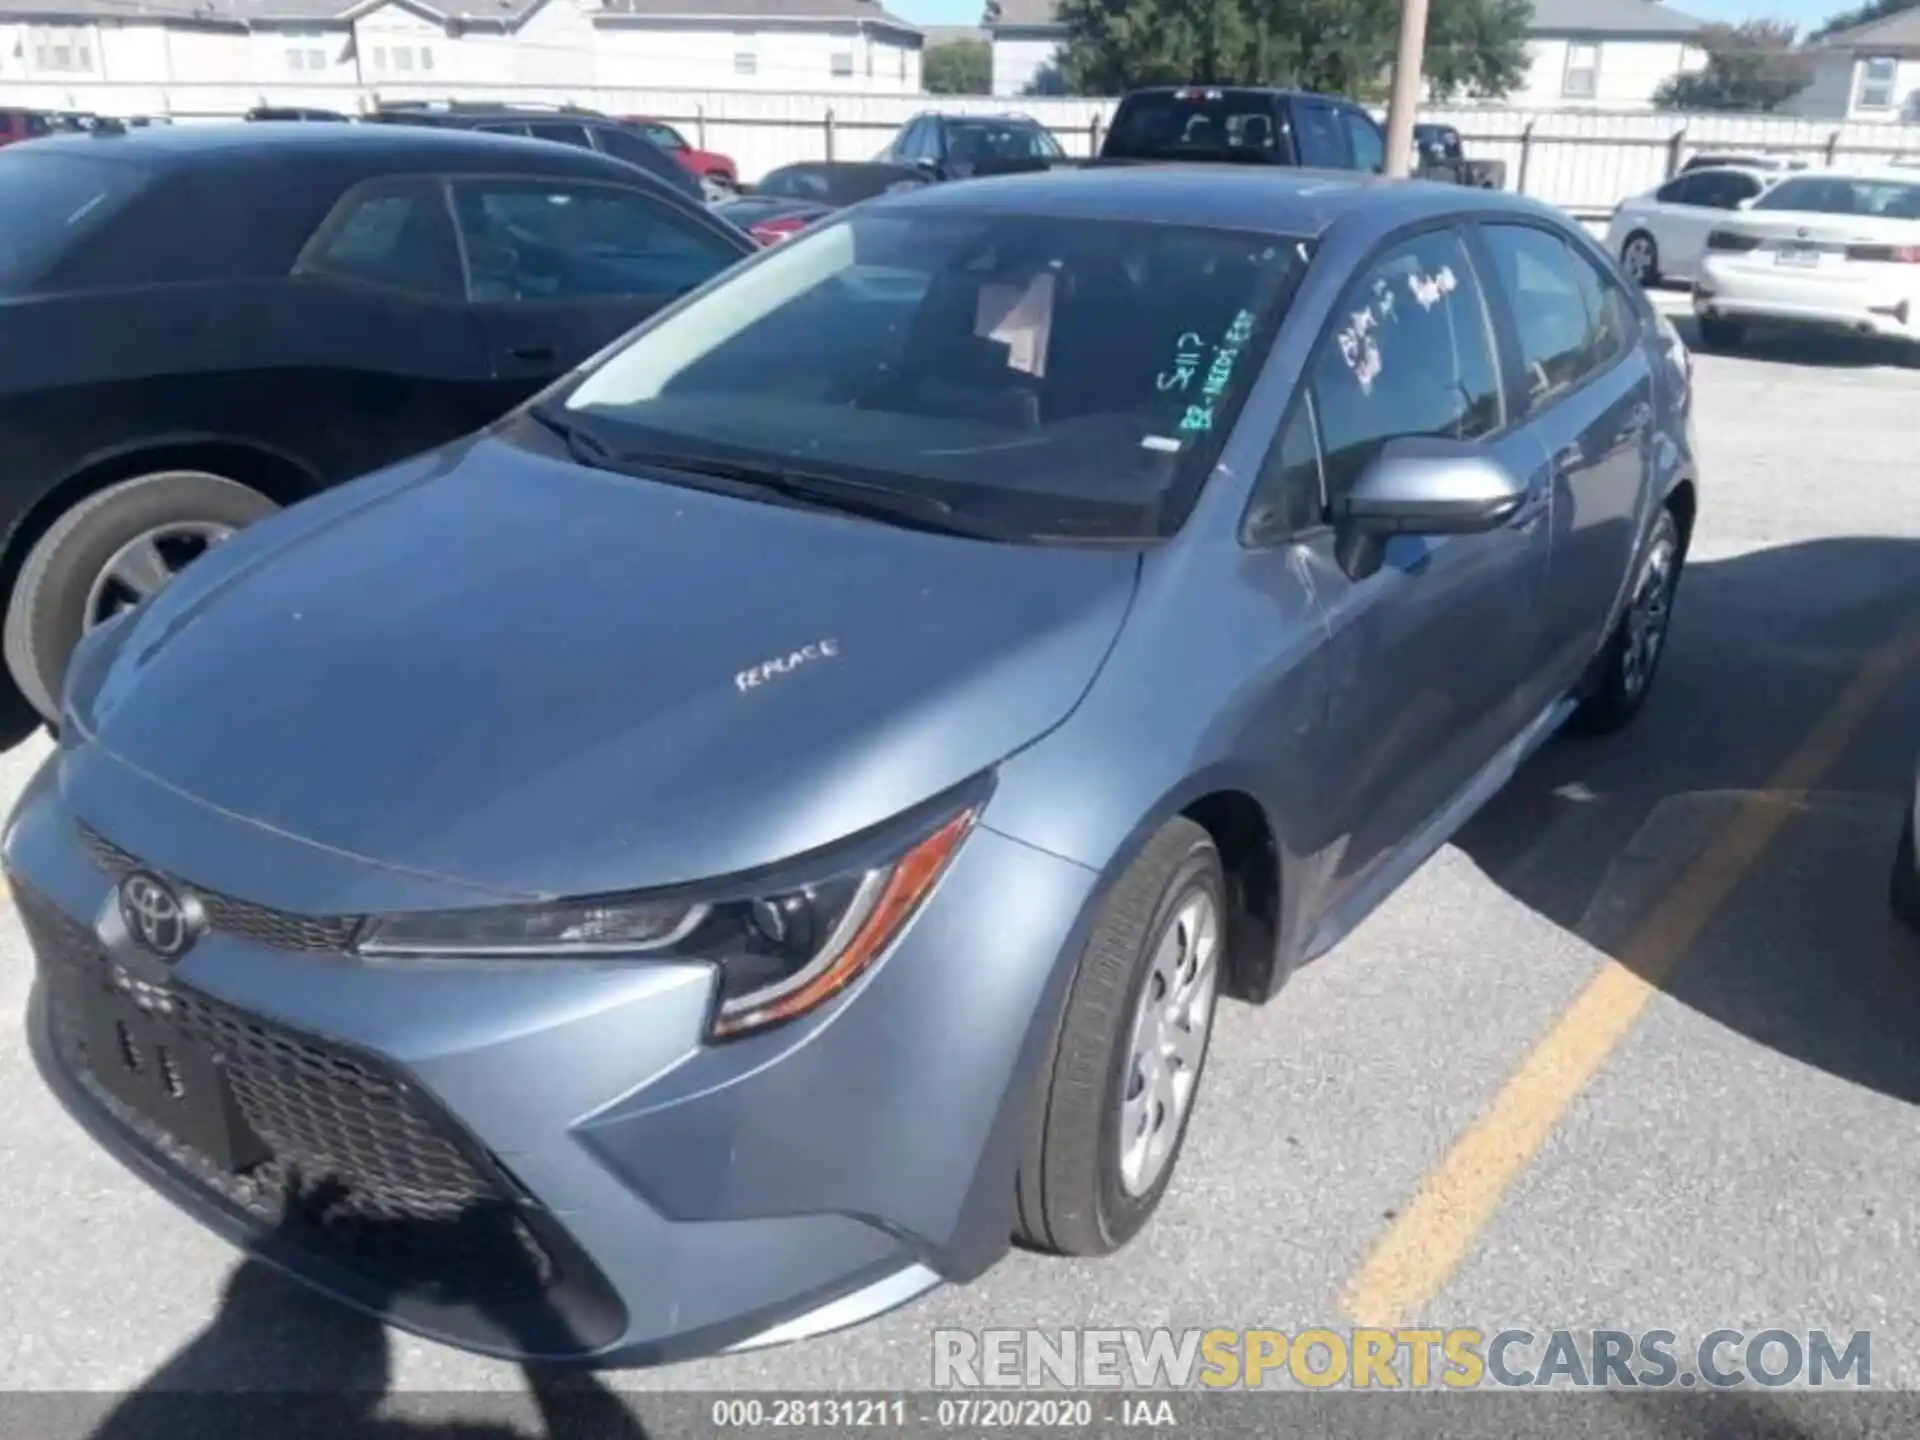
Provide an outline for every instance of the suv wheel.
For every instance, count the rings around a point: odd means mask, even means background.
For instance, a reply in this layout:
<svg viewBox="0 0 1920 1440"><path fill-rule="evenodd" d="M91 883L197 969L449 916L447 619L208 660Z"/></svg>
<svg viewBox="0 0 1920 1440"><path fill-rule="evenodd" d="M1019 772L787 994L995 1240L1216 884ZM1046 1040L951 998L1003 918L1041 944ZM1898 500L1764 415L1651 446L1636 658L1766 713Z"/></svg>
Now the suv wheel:
<svg viewBox="0 0 1920 1440"><path fill-rule="evenodd" d="M198 471L165 471L124 480L84 499L62 515L30 551L10 596L4 623L4 657L12 678L30 705L47 721L57 721L66 668L73 649L87 631L151 596L208 548L277 508L269 498L230 480Z"/></svg>

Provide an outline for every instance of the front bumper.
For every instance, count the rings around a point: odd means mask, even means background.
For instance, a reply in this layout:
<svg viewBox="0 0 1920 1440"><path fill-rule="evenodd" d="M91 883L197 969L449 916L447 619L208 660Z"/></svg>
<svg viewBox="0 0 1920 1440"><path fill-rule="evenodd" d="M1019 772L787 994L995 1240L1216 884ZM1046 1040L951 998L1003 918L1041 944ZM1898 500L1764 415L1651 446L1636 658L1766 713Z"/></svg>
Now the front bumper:
<svg viewBox="0 0 1920 1440"><path fill-rule="evenodd" d="M65 755L49 763L25 794L7 835L6 862L38 962L30 1020L35 1057L52 1091L98 1141L195 1216L263 1260L359 1309L448 1344L512 1358L633 1366L799 1338L870 1318L945 1280L970 1280L1006 1250L1013 1178L1038 1063L1047 1051L1094 875L980 826L892 951L847 994L787 1028L723 1045L703 1044L713 976L688 964L373 964L216 928L156 980L169 1019L221 1057L233 1101L262 1150L239 1176L122 1103L101 1077L106 1049L74 1020L85 985L124 989L123 955L110 946L113 848L89 843L77 815L165 875L203 884L218 826L236 827L227 840L297 858L282 838L221 818L103 759Z"/></svg>

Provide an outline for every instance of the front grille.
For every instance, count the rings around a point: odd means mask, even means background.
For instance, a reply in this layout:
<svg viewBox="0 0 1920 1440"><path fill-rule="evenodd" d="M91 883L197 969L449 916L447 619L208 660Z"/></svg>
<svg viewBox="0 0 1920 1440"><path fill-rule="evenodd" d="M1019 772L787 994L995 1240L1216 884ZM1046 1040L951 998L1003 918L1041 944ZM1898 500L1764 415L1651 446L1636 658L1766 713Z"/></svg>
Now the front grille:
<svg viewBox="0 0 1920 1440"><path fill-rule="evenodd" d="M485 1153L470 1146L431 1098L371 1059L265 1020L180 985L157 986L135 979L103 953L90 933L32 890L16 883L16 905L40 962L54 1055L87 1096L172 1169L294 1248L361 1278L373 1304L407 1295L431 1297L430 1304L491 1310L536 1302L543 1325L557 1315L566 1320L564 1346L585 1348L582 1329L605 1331L611 1323L605 1282L541 1210ZM217 1057L252 1152L238 1174L120 1098L102 1076L109 1066L171 1063L151 1053L92 1054L86 1009L89 986L156 1023L163 1041ZM155 1078L175 1085L175 1070L155 1068Z"/></svg>
<svg viewBox="0 0 1920 1440"><path fill-rule="evenodd" d="M178 888L190 890L200 901L211 929L275 948L302 953L344 953L350 949L361 919L353 916L313 917L285 912L211 891L186 878L155 870ZM116 880L131 871L152 868L86 825L78 827L83 841L98 868Z"/></svg>

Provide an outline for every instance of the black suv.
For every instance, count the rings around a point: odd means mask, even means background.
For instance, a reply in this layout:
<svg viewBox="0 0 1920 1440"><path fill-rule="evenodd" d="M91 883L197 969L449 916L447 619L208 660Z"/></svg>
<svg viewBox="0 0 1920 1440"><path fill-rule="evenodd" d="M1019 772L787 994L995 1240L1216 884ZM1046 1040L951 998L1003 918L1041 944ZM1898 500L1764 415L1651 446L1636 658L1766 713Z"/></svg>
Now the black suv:
<svg viewBox="0 0 1920 1440"><path fill-rule="evenodd" d="M646 138L639 128L595 111L570 106L548 107L488 103L430 102L392 102L364 117L368 122L456 128L534 138L601 152L636 166L694 200L705 199L699 180L679 161Z"/></svg>
<svg viewBox="0 0 1920 1440"><path fill-rule="evenodd" d="M944 180L1049 168L1069 161L1065 152L1049 130L1031 117L1018 114L982 115L927 113L911 118L874 159L878 163L918 167Z"/></svg>

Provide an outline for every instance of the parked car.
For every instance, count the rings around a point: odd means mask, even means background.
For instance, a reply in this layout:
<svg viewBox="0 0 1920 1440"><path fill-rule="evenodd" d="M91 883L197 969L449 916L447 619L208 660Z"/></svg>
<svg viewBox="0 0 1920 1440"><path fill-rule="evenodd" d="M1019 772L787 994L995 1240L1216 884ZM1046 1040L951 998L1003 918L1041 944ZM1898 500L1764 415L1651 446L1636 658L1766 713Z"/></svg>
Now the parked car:
<svg viewBox="0 0 1920 1440"><path fill-rule="evenodd" d="M718 201L733 198L740 190L737 167L731 156L691 146L677 129L661 121L644 117L625 117L622 122L636 129L650 142L677 161L702 183L708 199Z"/></svg>
<svg viewBox="0 0 1920 1440"><path fill-rule="evenodd" d="M1780 173L1732 166L1685 171L1654 190L1622 202L1610 218L1606 244L1630 279L1644 286L1667 281L1690 283L1704 254L1708 234L1725 218L1725 214L1756 198L1780 178Z"/></svg>
<svg viewBox="0 0 1920 1440"><path fill-rule="evenodd" d="M1896 852L1890 883L1890 898L1895 914L1915 930L1920 932L1920 843L1915 838L1920 829L1920 778L1916 778L1914 791Z"/></svg>
<svg viewBox="0 0 1920 1440"><path fill-rule="evenodd" d="M412 128L294 124L171 127L50 140L0 151L0 320L9 339L0 366L0 516L4 516L5 656L12 684L40 715L54 717L70 650L83 632L145 597L231 531L318 489L473 431L754 247L698 204L605 156L499 137Z"/></svg>
<svg viewBox="0 0 1920 1440"><path fill-rule="evenodd" d="M1505 189L1506 166L1503 161L1473 158L1466 155L1462 136L1456 128L1448 125L1422 122L1415 124L1413 134L1418 163L1416 172L1420 177L1492 189Z"/></svg>
<svg viewBox="0 0 1920 1440"><path fill-rule="evenodd" d="M1711 346L1737 347L1750 323L1814 328L1910 341L1920 340L1920 179L1900 170L1839 169L1788 176L1734 214L1723 216L1710 234L1692 296L1702 339Z"/></svg>
<svg viewBox="0 0 1920 1440"><path fill-rule="evenodd" d="M1809 169L1809 163L1803 159L1764 154L1709 152L1700 152L1691 157L1681 166L1681 174L1700 169L1733 168L1774 173Z"/></svg>
<svg viewBox="0 0 1920 1440"><path fill-rule="evenodd" d="M50 1087L95 1136L193 1213L321 1289L452 1344L617 1366L790 1340L851 1324L987 1268L1010 1243L1091 1256L1136 1236L1172 1182L1222 995L1260 1001L1361 922L1561 725L1626 726L1653 685L1697 504L1683 387L1647 303L1577 225L1546 205L1485 191L1173 166L979 180L880 197L759 254L480 435L293 508L233 538L77 655L59 752L26 788L2 842L14 903L34 946L33 1050ZM139 1258L112 1257L114 1282L138 1294Z"/></svg>
<svg viewBox="0 0 1920 1440"><path fill-rule="evenodd" d="M749 234L761 246L780 242L842 208L900 190L923 188L934 178L918 167L856 162L803 162L770 171L746 196L716 205L716 213Z"/></svg>
<svg viewBox="0 0 1920 1440"><path fill-rule="evenodd" d="M259 123L272 122L347 122L352 118L343 113L325 109L311 107L257 106L245 113L244 119L249 122Z"/></svg>
<svg viewBox="0 0 1920 1440"><path fill-rule="evenodd" d="M704 201L707 195L699 180L683 165L629 125L600 113L571 106L554 107L473 102L396 102L383 105L364 118L369 122L471 130L486 133L527 137L600 152L638 168L689 197Z"/></svg>
<svg viewBox="0 0 1920 1440"><path fill-rule="evenodd" d="M21 141L43 137L53 132L54 128L47 114L41 111L16 108L0 108L0 146L10 145Z"/></svg>
<svg viewBox="0 0 1920 1440"><path fill-rule="evenodd" d="M942 180L1047 169L1071 162L1053 134L1038 121L1024 114L977 115L928 112L910 118L875 158L876 163L920 167Z"/></svg>

